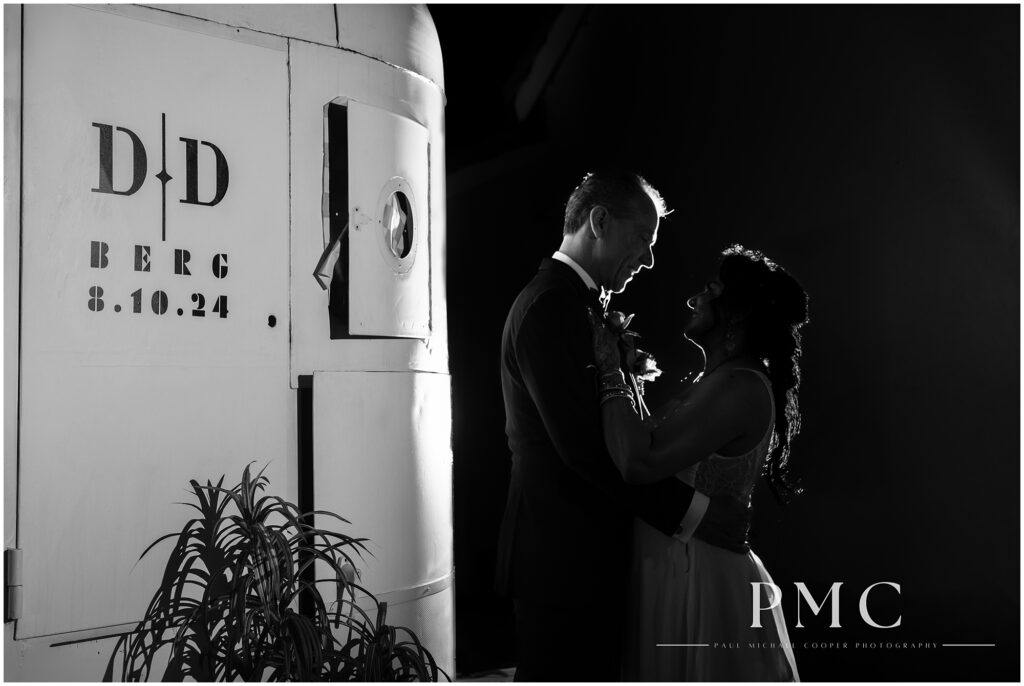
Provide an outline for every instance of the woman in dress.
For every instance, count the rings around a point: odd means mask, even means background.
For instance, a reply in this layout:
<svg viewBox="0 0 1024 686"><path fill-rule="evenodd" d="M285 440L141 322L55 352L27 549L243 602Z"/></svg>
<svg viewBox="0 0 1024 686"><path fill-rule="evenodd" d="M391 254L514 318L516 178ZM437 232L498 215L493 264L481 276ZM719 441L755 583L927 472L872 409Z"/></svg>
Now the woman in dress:
<svg viewBox="0 0 1024 686"><path fill-rule="evenodd" d="M771 488L783 500L798 491L786 477L791 443L799 430L800 329L807 321L807 295L792 277L759 252L734 245L723 252L718 277L686 302L692 313L685 336L704 351L704 371L664 407L642 422L632 408L633 399L621 371L620 337L599 323L595 327L594 346L602 381L602 419L607 447L627 483L649 483L673 474L709 496L728 494L748 504L758 475L764 473ZM623 676L632 681L794 681L798 675L780 604L773 602L771 578L753 551L743 556L694 539L684 543L636 520ZM758 621L752 621L756 607L776 609L757 613Z"/></svg>

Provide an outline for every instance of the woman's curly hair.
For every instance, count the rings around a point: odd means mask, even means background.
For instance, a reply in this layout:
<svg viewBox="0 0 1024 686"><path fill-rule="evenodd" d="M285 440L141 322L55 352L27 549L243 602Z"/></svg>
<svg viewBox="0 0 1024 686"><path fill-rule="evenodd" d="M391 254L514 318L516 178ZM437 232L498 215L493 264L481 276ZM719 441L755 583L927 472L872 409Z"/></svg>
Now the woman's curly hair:
<svg viewBox="0 0 1024 686"><path fill-rule="evenodd" d="M801 429L801 416L799 406L799 391L801 383L802 328L808 321L808 297L802 286L790 275L761 252L736 244L725 249L720 256L719 279L724 288L718 305L733 312L746 312L747 348L764 362L772 387L776 407L785 409L776 413L774 432L764 466L764 474L772 490L782 503L803 490L790 479L789 464L792 442Z"/></svg>

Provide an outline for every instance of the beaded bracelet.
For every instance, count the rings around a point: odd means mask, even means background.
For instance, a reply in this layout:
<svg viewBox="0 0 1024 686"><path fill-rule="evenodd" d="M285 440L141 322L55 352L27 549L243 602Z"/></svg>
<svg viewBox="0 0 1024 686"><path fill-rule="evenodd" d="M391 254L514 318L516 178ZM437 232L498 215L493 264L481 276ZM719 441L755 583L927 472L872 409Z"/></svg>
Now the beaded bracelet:
<svg viewBox="0 0 1024 686"><path fill-rule="evenodd" d="M616 388L602 389L599 396L603 403L603 401L608 398L617 397L627 397L633 400L633 393L627 388L621 387L623 388Z"/></svg>
<svg viewBox="0 0 1024 686"><path fill-rule="evenodd" d="M623 373L620 369L613 372L607 372L600 375L599 387L602 391L610 389L618 389L629 390Z"/></svg>
<svg viewBox="0 0 1024 686"><path fill-rule="evenodd" d="M619 398L623 398L629 400L631 406L635 411L635 402L632 394L627 391L616 391L612 392L606 392L601 395L600 406L601 406L610 401Z"/></svg>
<svg viewBox="0 0 1024 686"><path fill-rule="evenodd" d="M627 388L615 388L613 389L606 389L601 392L600 396L602 400L611 397L628 397L632 399L633 395Z"/></svg>

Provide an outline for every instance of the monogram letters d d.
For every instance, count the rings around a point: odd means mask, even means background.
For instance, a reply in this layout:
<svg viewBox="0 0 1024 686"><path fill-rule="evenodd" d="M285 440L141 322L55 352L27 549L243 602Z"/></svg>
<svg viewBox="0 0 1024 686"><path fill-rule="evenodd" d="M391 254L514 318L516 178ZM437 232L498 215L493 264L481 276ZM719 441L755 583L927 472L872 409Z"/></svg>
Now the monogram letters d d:
<svg viewBox="0 0 1024 686"><path fill-rule="evenodd" d="M114 126L95 122L91 125L100 129L99 154L99 183L97 188L92 188L92 192L107 193L126 196L134 194L141 188L145 179L147 168L147 158L145 148L138 136L129 129L122 127L117 127L117 131L127 134L131 140L133 151L133 162L132 183L128 190L124 191L115 190L113 186L113 148Z"/></svg>
<svg viewBox="0 0 1024 686"><path fill-rule="evenodd" d="M183 203L207 206L215 206L223 199L228 188L229 178L229 170L227 161L224 155L216 145L210 142L182 137L178 139L185 144L185 197L179 201ZM127 135L131 141L133 166L131 186L126 190L115 190L114 185L113 147L115 126L93 122L92 126L97 127L100 133L99 144L99 185L91 191L126 196L136 193L142 186L146 178L147 166L147 155L145 147L138 135L126 127L116 126L116 130ZM199 153L199 144L211 148L215 157L215 191L213 199L209 201L199 201L198 181ZM163 173L156 176L166 183L173 178Z"/></svg>
<svg viewBox="0 0 1024 686"><path fill-rule="evenodd" d="M214 152L216 163L215 171L216 183L216 192L214 198L208 202L198 200L198 147L200 141L184 137L178 139L186 144L186 198L179 200L183 203L210 206L218 204L223 198L228 187L229 175L228 167L225 157L216 145L207 141L201 141L202 145L209 147Z"/></svg>
<svg viewBox="0 0 1024 686"><path fill-rule="evenodd" d="M146 147L136 133L125 127L93 122L92 126L99 129L99 180L98 187L90 189L94 192L125 196L134 195L145 182L147 171L147 158ZM216 144L208 141L179 137L185 148L185 197L179 200L184 204L213 207L222 201L228 189L229 179L229 167L225 156ZM132 147L132 181L128 190L116 190L114 186L114 144L115 128L129 137ZM207 201L199 199L199 168L200 146L208 147L214 154L214 177L215 187L212 199ZM162 169L154 176L162 183L161 204L161 240L166 240L167 220L166 212L168 183L174 179L167 171L166 140L166 112L161 117L161 135Z"/></svg>

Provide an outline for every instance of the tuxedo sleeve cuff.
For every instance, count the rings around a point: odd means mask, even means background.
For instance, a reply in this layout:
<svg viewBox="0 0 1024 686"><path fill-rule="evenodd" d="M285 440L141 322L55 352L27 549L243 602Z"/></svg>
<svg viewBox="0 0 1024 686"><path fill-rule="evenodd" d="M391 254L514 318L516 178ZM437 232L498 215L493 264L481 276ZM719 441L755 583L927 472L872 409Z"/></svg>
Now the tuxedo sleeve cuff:
<svg viewBox="0 0 1024 686"><path fill-rule="evenodd" d="M710 500L707 496L699 492L694 492L694 496L686 513L675 533L674 538L679 541L685 543L689 541L700 524L706 512Z"/></svg>

